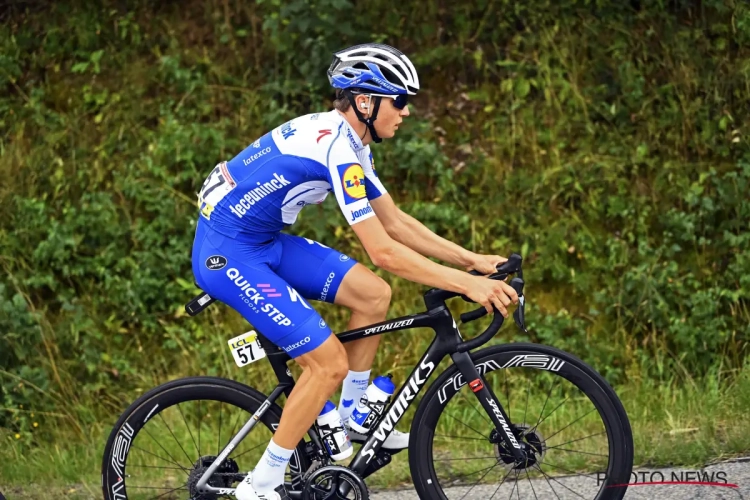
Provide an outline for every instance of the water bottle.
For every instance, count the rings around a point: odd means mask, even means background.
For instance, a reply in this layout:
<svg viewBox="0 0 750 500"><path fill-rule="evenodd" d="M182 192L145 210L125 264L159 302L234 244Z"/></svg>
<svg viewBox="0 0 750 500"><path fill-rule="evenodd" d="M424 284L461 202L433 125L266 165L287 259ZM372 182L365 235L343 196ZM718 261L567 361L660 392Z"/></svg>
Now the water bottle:
<svg viewBox="0 0 750 500"><path fill-rule="evenodd" d="M353 447L340 415L336 407L331 401L327 401L317 419L317 423L320 433L321 438L325 444L328 452L332 460L337 461L344 459L352 455L353 451Z"/></svg>
<svg viewBox="0 0 750 500"><path fill-rule="evenodd" d="M349 427L356 432L363 434L367 434L374 423L380 418L384 411L390 398L393 394L395 390L395 386L391 379L391 374L386 377L381 376L374 379L360 399L357 406L353 411L349 420Z"/></svg>

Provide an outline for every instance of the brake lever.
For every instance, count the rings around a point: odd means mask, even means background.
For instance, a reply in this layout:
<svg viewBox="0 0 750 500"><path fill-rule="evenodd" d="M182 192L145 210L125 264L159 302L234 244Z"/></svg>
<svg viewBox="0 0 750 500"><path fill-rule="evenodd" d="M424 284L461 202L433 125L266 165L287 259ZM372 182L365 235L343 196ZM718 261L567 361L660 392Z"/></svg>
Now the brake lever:
<svg viewBox="0 0 750 500"><path fill-rule="evenodd" d="M510 285L517 292L519 300L519 304L513 314L513 317L519 329L525 333L528 333L525 323L525 299L523 294L524 282L522 278L516 277L511 280Z"/></svg>

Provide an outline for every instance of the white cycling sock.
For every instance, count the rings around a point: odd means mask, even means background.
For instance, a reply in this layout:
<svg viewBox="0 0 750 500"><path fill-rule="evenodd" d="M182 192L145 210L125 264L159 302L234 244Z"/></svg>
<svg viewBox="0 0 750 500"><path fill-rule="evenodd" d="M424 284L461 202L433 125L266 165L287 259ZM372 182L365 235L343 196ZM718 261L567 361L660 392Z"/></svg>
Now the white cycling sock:
<svg viewBox="0 0 750 500"><path fill-rule="evenodd" d="M258 493L267 493L271 492L278 486L284 483L284 476L287 465L294 451L278 446L272 439L252 473L252 485L254 490Z"/></svg>
<svg viewBox="0 0 750 500"><path fill-rule="evenodd" d="M370 370L360 372L350 371L344 380L338 410L343 422L346 423L349 417L358 403L360 398L365 392L369 384Z"/></svg>

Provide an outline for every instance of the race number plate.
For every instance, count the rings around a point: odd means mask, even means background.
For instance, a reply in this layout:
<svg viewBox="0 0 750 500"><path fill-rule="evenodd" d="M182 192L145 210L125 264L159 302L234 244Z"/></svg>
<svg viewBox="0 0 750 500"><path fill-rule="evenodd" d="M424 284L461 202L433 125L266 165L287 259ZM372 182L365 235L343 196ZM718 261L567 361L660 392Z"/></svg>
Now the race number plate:
<svg viewBox="0 0 750 500"><path fill-rule="evenodd" d="M261 346L259 340L255 331L250 331L234 338L228 341L232 354L236 363L240 368L258 360L266 357L266 352Z"/></svg>

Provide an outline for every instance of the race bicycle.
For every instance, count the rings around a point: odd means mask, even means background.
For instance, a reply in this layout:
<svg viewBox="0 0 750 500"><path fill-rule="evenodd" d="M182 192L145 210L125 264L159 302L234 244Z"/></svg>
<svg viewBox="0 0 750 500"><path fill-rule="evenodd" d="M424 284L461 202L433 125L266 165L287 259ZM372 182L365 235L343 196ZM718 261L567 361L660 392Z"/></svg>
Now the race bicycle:
<svg viewBox="0 0 750 500"><path fill-rule="evenodd" d="M290 498L308 500L341 499L367 500L371 495L364 480L391 462L393 454L382 445L413 403L419 399L411 424L409 463L413 485L421 499L572 498L621 499L625 494L633 463L633 439L627 414L611 385L591 367L573 355L552 347L530 343L497 344L477 351L497 334L505 319L496 309L487 330L469 341L464 339L445 301L464 295L434 288L424 293L426 311L337 334L343 344L369 336L425 327L434 330L434 339L405 382L390 401L347 466L332 464L323 442L328 437L314 424L295 450L285 476ZM269 395L236 381L215 377L193 377L170 381L142 395L122 414L110 434L103 456L102 484L105 500L147 498L206 500L234 497L235 486L256 463L283 414L276 401L282 394L289 395L295 385L287 353L253 331L252 337L240 336L229 343L239 366L267 356L279 384ZM522 258L515 253L488 279L505 280L515 274L509 283L519 294L519 304L513 314L517 326L525 333ZM197 315L215 300L204 292L185 306L190 315ZM421 399L417 397L447 355L453 362L440 373ZM484 306L460 316L463 325L487 314Z"/></svg>

